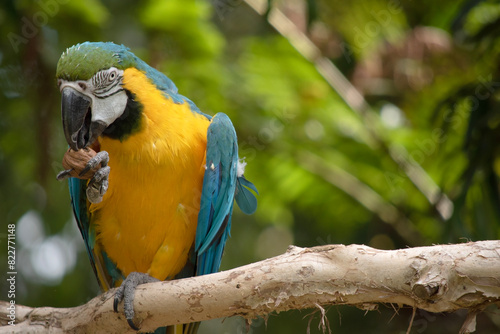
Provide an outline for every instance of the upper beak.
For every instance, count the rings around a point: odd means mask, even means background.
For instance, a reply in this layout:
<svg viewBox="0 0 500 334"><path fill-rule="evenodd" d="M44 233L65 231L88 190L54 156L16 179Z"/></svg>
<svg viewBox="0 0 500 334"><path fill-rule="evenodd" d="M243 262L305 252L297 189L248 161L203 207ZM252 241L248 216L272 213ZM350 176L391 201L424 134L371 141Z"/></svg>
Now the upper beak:
<svg viewBox="0 0 500 334"><path fill-rule="evenodd" d="M79 92L71 87L65 87L62 91L62 99L61 106L63 127L67 143L75 151L88 146L94 142L97 138L105 129L106 125L100 122L91 122L92 114L91 106L92 102L91 98Z"/></svg>

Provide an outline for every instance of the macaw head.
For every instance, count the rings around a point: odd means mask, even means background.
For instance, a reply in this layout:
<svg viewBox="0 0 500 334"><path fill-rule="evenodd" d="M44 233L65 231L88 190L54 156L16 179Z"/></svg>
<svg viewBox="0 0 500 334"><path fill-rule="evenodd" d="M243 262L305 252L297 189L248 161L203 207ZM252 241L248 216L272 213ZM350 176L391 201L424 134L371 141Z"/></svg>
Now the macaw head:
<svg viewBox="0 0 500 334"><path fill-rule="evenodd" d="M137 59L126 47L110 43L92 43L86 42L67 49L62 55L58 63L56 76L62 96L62 115L63 127L66 139L72 149L77 150L92 144L102 132L124 113L128 100L127 94L122 85L124 69L135 65Z"/></svg>
<svg viewBox="0 0 500 334"><path fill-rule="evenodd" d="M179 94L176 86L167 76L153 68L137 57L126 47L109 42L85 42L69 48L62 54L57 66L56 76L62 96L62 115L63 127L66 139L72 149L77 150L93 144L99 136L104 135L121 140L140 127L140 116L142 105L134 99L135 92L127 90L124 78L128 78L128 69L134 68L144 74L155 87L167 98L178 104L189 103L192 111L202 113L190 100Z"/></svg>

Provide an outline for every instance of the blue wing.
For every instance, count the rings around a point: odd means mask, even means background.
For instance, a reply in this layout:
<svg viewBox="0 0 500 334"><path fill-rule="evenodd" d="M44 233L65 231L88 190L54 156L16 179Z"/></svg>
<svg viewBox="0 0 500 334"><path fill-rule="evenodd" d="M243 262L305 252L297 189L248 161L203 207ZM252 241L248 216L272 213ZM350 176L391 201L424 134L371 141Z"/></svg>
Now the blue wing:
<svg viewBox="0 0 500 334"><path fill-rule="evenodd" d="M110 260L105 252L99 250L95 243L95 232L90 223L91 218L88 209L88 204L86 194L87 180L82 180L75 178L70 178L68 179L71 202L75 218L85 244L86 249L95 275L102 289L107 290L115 285L115 283L124 278L112 260Z"/></svg>
<svg viewBox="0 0 500 334"><path fill-rule="evenodd" d="M249 214L255 211L257 203L255 196L245 187L256 190L255 186L242 176L237 176L238 158L238 148L235 130L228 116L222 113L218 113L213 117L207 133L206 168L203 184L195 243L195 250L197 258L196 275L202 275L219 271L223 250L230 231L232 210L235 197L242 211Z"/></svg>
<svg viewBox="0 0 500 334"><path fill-rule="evenodd" d="M97 274L94 257L92 251L94 244L95 237L90 234L90 218L87 206L86 193L85 193L87 181L71 177L68 180L71 202L75 218L85 244L88 255L91 261L91 265L97 277Z"/></svg>

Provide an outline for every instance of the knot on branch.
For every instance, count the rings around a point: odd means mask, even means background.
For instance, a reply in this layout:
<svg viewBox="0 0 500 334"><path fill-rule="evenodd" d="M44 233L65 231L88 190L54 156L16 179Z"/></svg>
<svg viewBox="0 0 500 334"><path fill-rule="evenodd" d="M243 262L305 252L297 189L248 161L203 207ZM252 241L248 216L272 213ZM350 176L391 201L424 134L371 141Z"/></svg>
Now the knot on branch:
<svg viewBox="0 0 500 334"><path fill-rule="evenodd" d="M433 251L426 254L420 254L415 258L410 267L415 270L415 280L411 287L412 293L421 300L427 302L434 301L445 294L448 289L450 274L456 270L451 256L447 252L439 251Z"/></svg>
<svg viewBox="0 0 500 334"><path fill-rule="evenodd" d="M435 282L428 282L426 283L417 283L412 287L412 291L414 295L421 299L426 301L434 299L438 297L438 293L440 289L439 283Z"/></svg>

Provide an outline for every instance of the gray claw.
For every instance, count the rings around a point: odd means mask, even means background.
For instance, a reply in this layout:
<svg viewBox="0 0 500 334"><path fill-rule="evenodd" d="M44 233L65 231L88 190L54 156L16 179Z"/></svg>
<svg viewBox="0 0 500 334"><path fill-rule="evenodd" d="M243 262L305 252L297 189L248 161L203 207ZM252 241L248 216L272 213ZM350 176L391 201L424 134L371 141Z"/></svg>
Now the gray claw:
<svg viewBox="0 0 500 334"><path fill-rule="evenodd" d="M133 304L135 290L138 285L160 281L153 277L152 277L145 273L135 272L131 272L126 278L121 285L117 290L115 294L114 303L113 308L116 313L118 305L121 300L124 300L124 312L128 323L133 330L138 330L137 326L134 324L133 319L135 315Z"/></svg>
<svg viewBox="0 0 500 334"><path fill-rule="evenodd" d="M81 171L79 175L81 176L85 175L88 171L95 168L99 165L101 165L101 167L106 167L109 161L109 156L107 152L105 151L100 151L92 158L88 161L85 168Z"/></svg>
<svg viewBox="0 0 500 334"><path fill-rule="evenodd" d="M70 177L70 174L73 169L67 169L69 170L64 170L58 173L56 177L56 178L58 181L62 181Z"/></svg>
<svg viewBox="0 0 500 334"><path fill-rule="evenodd" d="M90 202L95 204L101 202L103 197L106 192L108 188L108 181L110 170L110 166L106 166L97 170L97 171L92 178L88 185L86 190L87 198Z"/></svg>

